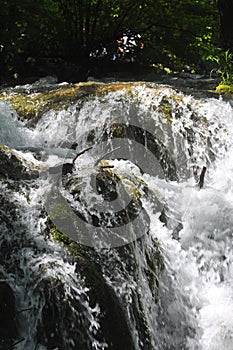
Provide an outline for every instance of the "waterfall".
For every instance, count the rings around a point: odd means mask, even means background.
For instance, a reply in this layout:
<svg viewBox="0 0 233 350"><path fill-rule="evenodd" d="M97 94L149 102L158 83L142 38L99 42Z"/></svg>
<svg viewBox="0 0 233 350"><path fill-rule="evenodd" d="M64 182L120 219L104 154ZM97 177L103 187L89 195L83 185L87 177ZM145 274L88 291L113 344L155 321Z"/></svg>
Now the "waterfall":
<svg viewBox="0 0 233 350"><path fill-rule="evenodd" d="M152 350L231 350L233 338L232 243L233 205L233 110L231 104L220 97L197 97L185 94L163 85L137 83L117 89L106 89L104 93L91 95L81 94L64 106L45 110L30 124L26 119L20 118L8 102L0 101L0 202L0 248L0 295L5 302L0 322L0 349L33 350L92 350L118 349ZM202 189L198 184L203 166L207 169ZM78 152L83 153L73 162Z"/></svg>

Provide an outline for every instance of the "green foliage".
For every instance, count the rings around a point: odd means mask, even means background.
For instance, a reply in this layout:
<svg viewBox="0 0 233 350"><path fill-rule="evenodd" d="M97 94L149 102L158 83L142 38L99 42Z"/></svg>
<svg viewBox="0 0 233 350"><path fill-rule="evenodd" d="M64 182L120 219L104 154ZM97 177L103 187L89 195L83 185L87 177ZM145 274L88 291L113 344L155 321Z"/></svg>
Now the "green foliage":
<svg viewBox="0 0 233 350"><path fill-rule="evenodd" d="M44 56L53 54L54 50L60 45L58 32L60 28L59 21L61 16L58 11L58 8L54 6L53 0L35 0L32 2L29 0L7 0L9 1L4 1L1 7L0 24L0 66L0 75L6 70L13 75L22 69L22 58L29 56Z"/></svg>
<svg viewBox="0 0 233 350"><path fill-rule="evenodd" d="M232 84L233 82L233 53L228 50L224 51L220 49L218 49L218 54L214 55L209 55L206 60L210 60L215 63L216 63L217 66L215 70L219 73L221 74L221 82L223 85Z"/></svg>
<svg viewBox="0 0 233 350"><path fill-rule="evenodd" d="M149 53L153 55L151 59L162 63L166 66L175 69L179 69L184 65L199 65L203 70L203 58L217 41L218 43L219 28L217 19L218 15L216 7L209 1L195 1L191 0L183 1L178 1L174 0L170 2L162 1L157 1L157 5L153 13L154 24L148 33L148 41L147 45L153 46L153 50Z"/></svg>
<svg viewBox="0 0 233 350"><path fill-rule="evenodd" d="M198 66L202 68L204 57L213 53L213 49L216 43L219 47L219 31L218 10L211 0L142 0L33 0L6 0L2 2L0 18L0 75L6 70L14 77L21 73L25 74L22 68L28 57L60 57L76 63L84 62L88 59L89 53L97 48L102 44L107 48L110 55L116 51L116 40L122 31L129 28L133 33L141 33L145 49L137 51L138 60L151 65L161 63L166 67L173 69L181 69L182 65Z"/></svg>

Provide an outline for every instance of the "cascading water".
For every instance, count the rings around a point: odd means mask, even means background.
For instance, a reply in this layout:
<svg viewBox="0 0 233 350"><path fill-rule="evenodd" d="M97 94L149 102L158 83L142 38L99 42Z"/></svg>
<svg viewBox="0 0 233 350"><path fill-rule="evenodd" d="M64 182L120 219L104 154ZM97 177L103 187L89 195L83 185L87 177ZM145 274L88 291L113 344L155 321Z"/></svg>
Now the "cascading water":
<svg viewBox="0 0 233 350"><path fill-rule="evenodd" d="M233 197L232 167L233 111L230 103L216 98L197 99L177 92L167 86L151 84L132 84L131 88L106 93L100 96L81 97L63 109L44 112L32 128L25 122L19 122L16 113L4 102L0 102L0 113L1 171L0 199L1 203L0 244L1 248L0 291L6 309L0 317L0 349L37 350L141 349L166 350L232 350L233 334L232 249ZM91 147L76 160L72 171L64 174L62 164L71 163L76 153ZM198 182L203 165L208 167L203 189L199 189ZM106 201L98 186L102 187L110 184L110 200ZM116 199L112 188L114 184L123 197ZM121 209L129 203L133 204L128 212ZM93 190L93 179L99 178L99 183ZM73 223L67 221L74 213L76 217ZM62 198L68 203L69 209L63 206ZM111 213L104 217L103 210ZM114 210L121 214L114 217ZM86 222L86 215L93 222ZM57 216L64 221L55 221Z"/></svg>

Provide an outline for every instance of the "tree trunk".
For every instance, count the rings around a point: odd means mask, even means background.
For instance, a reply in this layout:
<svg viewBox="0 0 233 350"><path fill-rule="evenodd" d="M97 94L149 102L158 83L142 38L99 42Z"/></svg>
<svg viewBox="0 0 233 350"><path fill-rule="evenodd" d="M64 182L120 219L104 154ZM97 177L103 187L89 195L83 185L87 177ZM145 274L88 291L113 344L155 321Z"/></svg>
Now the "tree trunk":
<svg viewBox="0 0 233 350"><path fill-rule="evenodd" d="M217 0L217 5L219 12L220 18L221 36L222 46L225 50L229 49L233 52L233 19L232 21L233 15L233 0Z"/></svg>

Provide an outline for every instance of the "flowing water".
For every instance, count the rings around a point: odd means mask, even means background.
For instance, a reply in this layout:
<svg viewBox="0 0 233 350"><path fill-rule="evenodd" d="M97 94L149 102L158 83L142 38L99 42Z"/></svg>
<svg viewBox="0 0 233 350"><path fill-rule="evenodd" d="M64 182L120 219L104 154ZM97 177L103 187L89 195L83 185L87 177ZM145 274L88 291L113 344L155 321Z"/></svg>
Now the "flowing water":
<svg viewBox="0 0 233 350"><path fill-rule="evenodd" d="M107 157L116 173L131 180L140 179L152 195L143 195L141 200L148 227L140 232L134 220L130 229L135 232L126 243L133 244L138 274L130 273L128 258L123 259L117 247L124 243L114 245L114 240L102 247L94 240L86 245L94 247L101 262L102 276L107 284L114 292L123 308L132 337L134 349L172 350L233 350L233 273L232 269L233 185L232 175L233 163L233 111L230 103L217 98L197 98L179 93L166 86L146 85L141 84L133 87L130 93L124 89L98 97L87 99L80 105L80 100L61 111L50 111L43 114L34 128L28 128L25 122L19 122L16 114L4 101L0 102L0 144L9 146L23 162L33 163L41 172L41 176L31 181L18 181L16 185L9 179L1 181L0 237L1 253L0 281L6 281L14 292L17 310L18 344L8 346L3 344L2 349L34 350L57 349L115 349L102 334L102 309L97 297L94 303L85 278L77 265L70 260L66 249L48 234L47 226L46 199L53 192L53 185L46 169L65 162L71 162L76 152L71 147L76 141L79 151L90 146L90 130L92 130L92 149L79 157L75 173L81 175L83 186L82 202L88 207L100 198L90 189L90 176L96 174L96 160L106 155L106 143L112 149L118 149L117 155L113 152ZM155 136L164 151L168 165L162 166L158 157L146 151L147 143L137 145L130 139L126 146L123 139L101 141L105 129L115 123L134 126ZM153 255L155 239L158 243L164 266L157 274L156 297L149 285L145 271L151 268L145 253ZM42 328L51 326L43 314L47 301L54 300L62 308L52 317L52 321L61 332L61 346L57 345L54 334L44 335ZM141 336L140 322L135 312L136 307L143 309L141 316L147 325L150 342ZM207 167L203 189L197 185L203 165ZM76 342L77 322L82 330L80 346ZM133 302L135 289L140 297L141 306ZM166 224L161 219L161 212L165 212ZM65 311L64 303L68 303L69 313ZM63 189L63 195L69 199L69 194ZM82 238L78 236L79 243L83 244ZM54 297L52 289L57 290ZM142 238L144 247L139 243ZM51 316L48 308L47 317Z"/></svg>

